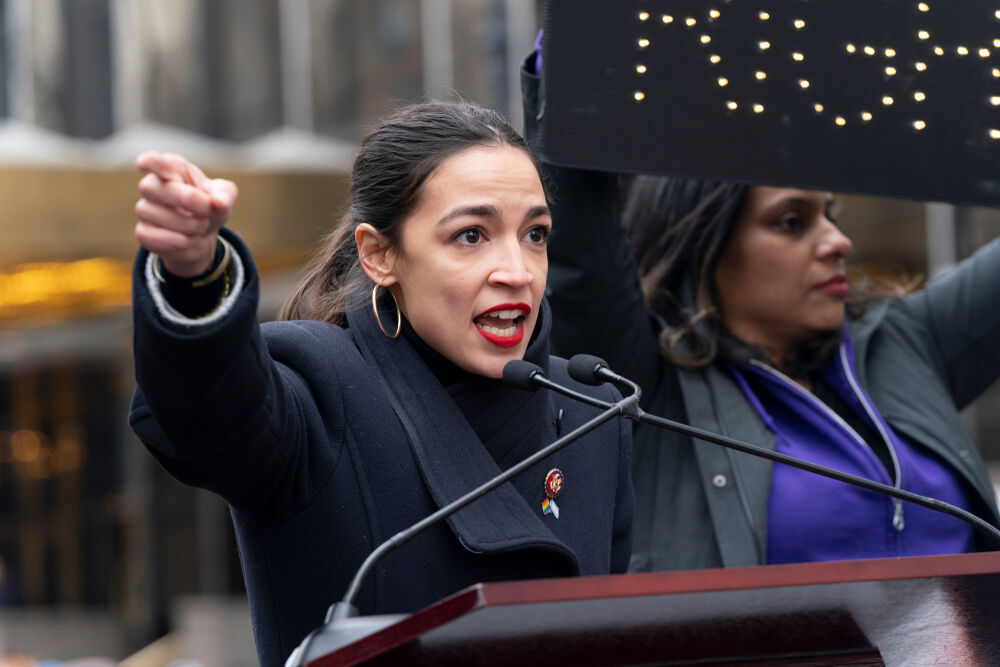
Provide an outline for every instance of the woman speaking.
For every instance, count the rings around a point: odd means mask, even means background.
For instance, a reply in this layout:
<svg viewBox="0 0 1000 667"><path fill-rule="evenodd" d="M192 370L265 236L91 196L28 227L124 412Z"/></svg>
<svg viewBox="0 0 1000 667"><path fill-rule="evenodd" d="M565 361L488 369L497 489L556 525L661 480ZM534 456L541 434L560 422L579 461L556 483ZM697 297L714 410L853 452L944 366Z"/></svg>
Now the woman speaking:
<svg viewBox="0 0 1000 667"><path fill-rule="evenodd" d="M537 168L523 140L494 112L461 103L407 106L384 121L363 142L351 175L349 208L278 317L286 321L257 325L258 277L249 249L223 226L237 197L235 185L210 178L176 154L143 153L135 162L142 172L135 234L141 246L133 273L137 388L129 423L156 458L181 481L216 491L231 505L261 664L279 665L343 594L353 573L376 546L598 414L596 410L547 392L527 393L506 386L499 378L506 362L522 358L542 366L552 379L611 402L617 395L611 388L586 388L568 379L565 361L548 356L551 319L544 295L551 219ZM633 499L630 478L630 427L621 420L604 424L381 559L359 592L358 605L363 614L414 611L475 582L623 572L629 561Z"/></svg>

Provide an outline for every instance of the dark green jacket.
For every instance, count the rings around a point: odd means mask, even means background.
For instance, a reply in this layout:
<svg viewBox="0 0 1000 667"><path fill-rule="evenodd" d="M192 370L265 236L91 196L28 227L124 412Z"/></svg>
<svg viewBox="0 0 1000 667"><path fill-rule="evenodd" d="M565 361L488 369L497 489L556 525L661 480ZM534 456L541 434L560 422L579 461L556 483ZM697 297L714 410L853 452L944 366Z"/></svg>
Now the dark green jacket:
<svg viewBox="0 0 1000 667"><path fill-rule="evenodd" d="M542 164L553 212L547 292L554 314L552 346L559 355L587 353L603 357L618 372L637 381L644 391L643 408L649 412L772 449L775 439L728 373L714 366L700 371L681 370L659 354L656 339L660 327L645 307L634 262L620 224L620 195L617 175ZM855 342L857 376L886 419L898 432L935 452L954 469L976 494L976 514L1000 525L994 493L985 466L958 413L1000 376L1000 242L994 242L966 261L956 271L917 294L880 304L849 327ZM635 427L632 470L636 496L632 571L645 571L758 565L766 562L767 513L773 463L646 425ZM544 103L539 104L539 79L522 71L527 138L534 142Z"/></svg>

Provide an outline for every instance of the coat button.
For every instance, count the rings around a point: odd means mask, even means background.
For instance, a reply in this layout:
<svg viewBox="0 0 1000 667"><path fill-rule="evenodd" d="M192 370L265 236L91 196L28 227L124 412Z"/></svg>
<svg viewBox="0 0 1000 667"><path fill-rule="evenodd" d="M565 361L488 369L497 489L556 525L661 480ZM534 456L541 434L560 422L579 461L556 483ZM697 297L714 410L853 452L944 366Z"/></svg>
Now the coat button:
<svg viewBox="0 0 1000 667"><path fill-rule="evenodd" d="M725 475L721 474L716 474L712 479L712 484L717 488L723 488L727 486L728 481Z"/></svg>

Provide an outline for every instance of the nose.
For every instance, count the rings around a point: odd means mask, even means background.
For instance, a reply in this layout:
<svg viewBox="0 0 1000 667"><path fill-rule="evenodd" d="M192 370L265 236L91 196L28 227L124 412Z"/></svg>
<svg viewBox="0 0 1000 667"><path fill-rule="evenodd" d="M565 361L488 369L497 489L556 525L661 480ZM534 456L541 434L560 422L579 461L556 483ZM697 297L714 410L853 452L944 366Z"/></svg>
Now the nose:
<svg viewBox="0 0 1000 667"><path fill-rule="evenodd" d="M489 284L495 286L505 286L519 288L529 285L532 281L533 277L524 260L523 251L518 240L508 243L497 243L493 261L494 265L488 279Z"/></svg>
<svg viewBox="0 0 1000 667"><path fill-rule="evenodd" d="M851 241L836 224L824 217L822 225L822 236L817 251L820 258L826 258L843 259L847 257L853 249L853 245Z"/></svg>

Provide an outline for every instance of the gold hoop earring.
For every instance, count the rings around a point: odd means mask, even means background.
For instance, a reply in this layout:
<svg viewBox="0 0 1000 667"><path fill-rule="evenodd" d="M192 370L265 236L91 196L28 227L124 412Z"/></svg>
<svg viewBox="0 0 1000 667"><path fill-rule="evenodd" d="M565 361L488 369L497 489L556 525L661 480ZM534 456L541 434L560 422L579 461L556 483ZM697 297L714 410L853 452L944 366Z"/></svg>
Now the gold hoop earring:
<svg viewBox="0 0 1000 667"><path fill-rule="evenodd" d="M389 334L382 323L378 312L377 303L377 290L383 285L376 283L372 291L372 305L373 311L377 324L384 335L390 339L397 339L401 331L402 319L402 314L395 296L390 289L388 290L393 299L397 312L397 326L394 334Z"/></svg>

